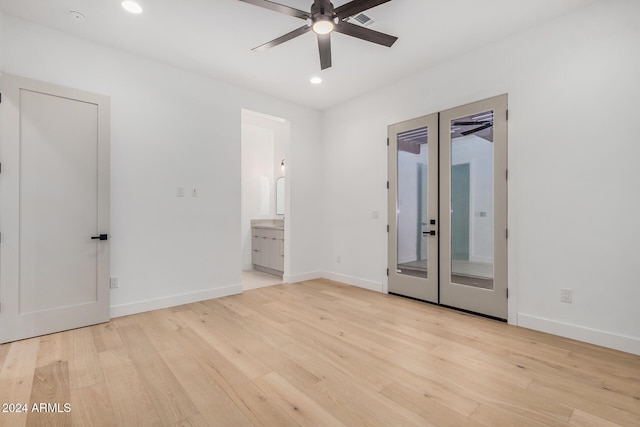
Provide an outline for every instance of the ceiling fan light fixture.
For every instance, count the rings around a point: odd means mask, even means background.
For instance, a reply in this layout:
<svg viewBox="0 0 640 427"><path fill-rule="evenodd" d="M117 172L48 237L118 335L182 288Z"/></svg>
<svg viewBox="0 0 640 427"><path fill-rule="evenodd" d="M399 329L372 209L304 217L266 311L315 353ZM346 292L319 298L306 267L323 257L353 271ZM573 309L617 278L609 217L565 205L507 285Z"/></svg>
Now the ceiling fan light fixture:
<svg viewBox="0 0 640 427"><path fill-rule="evenodd" d="M313 22L312 29L316 34L323 35L331 33L335 27L334 21L330 19L325 17L320 17Z"/></svg>
<svg viewBox="0 0 640 427"><path fill-rule="evenodd" d="M310 83L315 84L313 85L317 85L321 83L322 83L322 79L320 77L316 76L315 76L310 79Z"/></svg>
<svg viewBox="0 0 640 427"><path fill-rule="evenodd" d="M129 12L133 14L138 14L142 13L143 9L142 8L137 2L128 0L124 0L121 4L124 9Z"/></svg>

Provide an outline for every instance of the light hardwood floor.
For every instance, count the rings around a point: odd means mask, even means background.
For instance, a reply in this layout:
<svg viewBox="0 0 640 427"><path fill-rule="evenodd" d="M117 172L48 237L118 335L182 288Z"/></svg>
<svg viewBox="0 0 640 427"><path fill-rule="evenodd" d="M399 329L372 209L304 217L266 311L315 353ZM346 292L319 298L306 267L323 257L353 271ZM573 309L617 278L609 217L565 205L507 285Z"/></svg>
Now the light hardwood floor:
<svg viewBox="0 0 640 427"><path fill-rule="evenodd" d="M540 333L398 297L383 295L321 279L297 284L285 284L248 291L238 295L115 319L109 323L0 346L0 403L53 403L60 403L61 413L0 413L0 424L8 426L32 425L125 426L163 425L278 426L640 426L640 357ZM64 413L63 404L70 403L70 412Z"/></svg>

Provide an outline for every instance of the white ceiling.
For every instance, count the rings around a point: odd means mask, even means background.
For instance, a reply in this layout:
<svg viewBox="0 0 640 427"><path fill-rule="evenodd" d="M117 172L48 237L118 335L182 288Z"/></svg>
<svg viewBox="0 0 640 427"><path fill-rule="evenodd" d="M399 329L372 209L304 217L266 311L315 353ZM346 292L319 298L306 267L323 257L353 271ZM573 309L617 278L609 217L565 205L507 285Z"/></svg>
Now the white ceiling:
<svg viewBox="0 0 640 427"><path fill-rule="evenodd" d="M546 21L596 0L395 0L366 11L376 22L369 28L400 37L394 46L387 48L340 34L332 34L333 67L321 72L315 34L308 33L265 52L253 52L252 48L300 27L304 21L235 0L138 0L145 11L140 15L132 15L121 9L120 0L0 0L0 10L4 13L111 46L319 109L327 108L462 53L474 49L523 29ZM277 0L277 2L306 11L310 9L313 0ZM87 15L84 21L75 20L68 14L71 9ZM308 79L316 74L325 80L321 85L311 85ZM349 2L345 0L333 0L336 7Z"/></svg>

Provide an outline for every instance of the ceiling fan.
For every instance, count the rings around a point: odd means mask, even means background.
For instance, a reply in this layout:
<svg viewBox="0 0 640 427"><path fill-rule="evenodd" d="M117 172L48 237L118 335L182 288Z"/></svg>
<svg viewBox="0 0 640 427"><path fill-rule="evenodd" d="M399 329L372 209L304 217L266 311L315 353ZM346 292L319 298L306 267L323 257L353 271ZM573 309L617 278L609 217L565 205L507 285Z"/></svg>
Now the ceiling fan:
<svg viewBox="0 0 640 427"><path fill-rule="evenodd" d="M379 32L350 23L347 19L373 7L389 2L391 0L354 0L338 7L334 7L330 0L313 0L310 13L266 0L239 0L241 1L307 21L305 25L273 40L252 49L258 51L262 51L278 45L310 31L314 31L317 35L320 57L320 62L322 71L332 66L331 55L331 42L330 35L333 31L385 46L390 47L395 43L397 37Z"/></svg>

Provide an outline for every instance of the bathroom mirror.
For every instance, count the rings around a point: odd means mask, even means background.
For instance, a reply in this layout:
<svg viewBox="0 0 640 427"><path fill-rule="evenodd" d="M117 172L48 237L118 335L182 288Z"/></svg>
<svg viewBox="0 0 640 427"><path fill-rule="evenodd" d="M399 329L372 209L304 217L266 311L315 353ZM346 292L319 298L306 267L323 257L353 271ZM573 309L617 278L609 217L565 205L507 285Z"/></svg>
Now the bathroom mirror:
<svg viewBox="0 0 640 427"><path fill-rule="evenodd" d="M279 177L276 181L276 215L285 215L285 177Z"/></svg>

